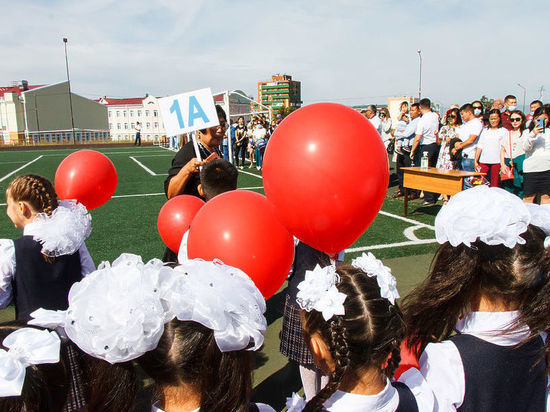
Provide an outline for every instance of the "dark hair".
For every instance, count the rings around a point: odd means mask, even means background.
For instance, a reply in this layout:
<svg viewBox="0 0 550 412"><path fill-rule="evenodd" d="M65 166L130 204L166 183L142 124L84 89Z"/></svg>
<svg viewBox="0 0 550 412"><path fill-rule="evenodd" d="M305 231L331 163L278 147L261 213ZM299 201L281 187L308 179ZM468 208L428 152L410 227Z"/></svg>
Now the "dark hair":
<svg viewBox="0 0 550 412"><path fill-rule="evenodd" d="M57 195L53 185L46 177L30 174L28 175L18 176L10 183L7 189L7 192L14 201L24 201L29 203L36 212L49 215L58 207Z"/></svg>
<svg viewBox="0 0 550 412"><path fill-rule="evenodd" d="M463 244L453 247L447 242L439 246L433 261L431 271L426 280L403 299L403 310L407 327L408 345L419 355L429 342L439 342L450 337L460 317L470 311L471 302L483 293L490 298L501 298L517 304L518 309L523 316L522 320L529 326L545 327L537 331L546 331L550 330L547 312L543 314L535 314L533 305L536 300L550 299L548 294L544 297L540 297L543 287L548 288L548 275L550 271L550 251L544 248L545 233L536 226L530 226L521 236L526 240L526 244L517 244L513 249L502 245L488 245L478 240L472 243L470 248Z"/></svg>
<svg viewBox="0 0 550 412"><path fill-rule="evenodd" d="M363 369L369 367L382 368L387 359L387 365L382 371L387 378L392 377L400 361L400 343L404 336L404 327L402 315L397 305L393 305L380 295L380 288L375 277L369 277L361 270L349 265L343 265L336 270L341 279L336 288L347 296L344 302L345 315L336 315L326 322L321 313L314 310L310 312L303 311L303 326L306 342L313 333L318 333L329 348L336 367L331 373L328 384L313 398L306 405L304 412L321 410L323 404L338 388L345 375L357 375Z"/></svg>
<svg viewBox="0 0 550 412"><path fill-rule="evenodd" d="M421 108L430 109L431 109L431 103L430 99L426 98L424 98L420 100L419 105Z"/></svg>
<svg viewBox="0 0 550 412"><path fill-rule="evenodd" d="M216 159L205 164L200 173L200 180L205 197L208 201L219 194L237 189L238 171L234 165L223 159Z"/></svg>
<svg viewBox="0 0 550 412"><path fill-rule="evenodd" d="M458 125L462 125L462 118L458 109L459 108L452 108L447 111L445 116L447 117L448 115L452 113L456 115L456 120L455 124ZM447 122L448 124L448 121Z"/></svg>
<svg viewBox="0 0 550 412"><path fill-rule="evenodd" d="M223 120L227 121L227 116L225 112L221 106L219 105L215 105L217 115L219 120L223 119ZM206 133L207 129L202 129L198 131L203 134Z"/></svg>
<svg viewBox="0 0 550 412"><path fill-rule="evenodd" d="M516 96L512 95L508 95L504 98L504 102L509 101L507 100L513 99L517 100Z"/></svg>
<svg viewBox="0 0 550 412"><path fill-rule="evenodd" d="M539 106L542 107L543 105L542 101L538 100L535 100L531 102L530 105L537 104L541 105Z"/></svg>
<svg viewBox="0 0 550 412"><path fill-rule="evenodd" d="M377 113L377 110L376 105L371 105L373 104L369 105L368 105L365 110L369 110L375 112L373 113Z"/></svg>
<svg viewBox="0 0 550 412"><path fill-rule="evenodd" d="M545 114L550 117L548 110L547 111L544 107L540 107L535 110L535 111L532 119L529 126L529 131L532 131L536 125L535 118L544 114Z"/></svg>
<svg viewBox="0 0 550 412"><path fill-rule="evenodd" d="M466 112L473 113L473 108L472 104L468 103L466 103L460 107L460 111L463 112L463 111Z"/></svg>
<svg viewBox="0 0 550 412"><path fill-rule="evenodd" d="M69 387L68 379L68 375L63 358L60 355L60 362L53 364L46 364L32 365L27 367L24 382L20 396L10 397L0 397L0 410L4 412L22 412L20 411L32 412L61 411L67 399L67 395ZM22 321L13 321L0 324L0 343L11 333L22 328L29 327Z"/></svg>
<svg viewBox="0 0 550 412"><path fill-rule="evenodd" d="M414 103L412 104L411 104L410 108L416 107L414 108L418 109L420 108L420 107L419 103Z"/></svg>
<svg viewBox="0 0 550 412"><path fill-rule="evenodd" d="M499 109L491 109L488 113L489 117L491 116L489 115L497 114L499 118L499 122L498 123L497 128L500 128L502 125L502 120L501 113ZM489 127L490 128L491 128L490 123L488 123ZM489 122L489 119L488 120Z"/></svg>
<svg viewBox="0 0 550 412"><path fill-rule="evenodd" d="M519 129L522 133L524 129L525 131L526 119L526 118L523 112L519 110L515 110L510 113L510 117L515 114L519 115L522 119Z"/></svg>
<svg viewBox="0 0 550 412"><path fill-rule="evenodd" d="M402 101L400 105L400 107L404 106L405 104L408 108L409 105L409 102L407 101Z"/></svg>
<svg viewBox="0 0 550 412"><path fill-rule="evenodd" d="M251 370L251 352L244 349L239 351L221 352L216 343L213 331L198 323L190 321L181 321L174 319L165 325L164 332L156 348L138 358L138 362L145 371L155 382L159 398L163 400L163 388L180 386L182 382L195 388L200 395L200 409L206 411L228 411L243 412L248 411L252 385Z"/></svg>
<svg viewBox="0 0 550 412"><path fill-rule="evenodd" d="M474 110L474 104L479 103L481 112L481 115L483 115L485 111L484 108L485 110L483 103L479 100L477 100L472 102L472 107Z"/></svg>

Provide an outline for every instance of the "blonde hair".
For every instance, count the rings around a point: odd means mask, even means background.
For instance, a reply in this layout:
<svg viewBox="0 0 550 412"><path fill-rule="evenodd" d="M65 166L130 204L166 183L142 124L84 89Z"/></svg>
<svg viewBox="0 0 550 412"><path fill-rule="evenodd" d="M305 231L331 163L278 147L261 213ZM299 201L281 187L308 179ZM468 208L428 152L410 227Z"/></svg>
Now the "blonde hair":
<svg viewBox="0 0 550 412"><path fill-rule="evenodd" d="M47 178L37 175L30 174L17 177L10 183L7 189L7 192L14 201L23 201L28 202L33 209L38 213L43 213L50 215L57 208L58 204L57 196L54 188L52 184Z"/></svg>

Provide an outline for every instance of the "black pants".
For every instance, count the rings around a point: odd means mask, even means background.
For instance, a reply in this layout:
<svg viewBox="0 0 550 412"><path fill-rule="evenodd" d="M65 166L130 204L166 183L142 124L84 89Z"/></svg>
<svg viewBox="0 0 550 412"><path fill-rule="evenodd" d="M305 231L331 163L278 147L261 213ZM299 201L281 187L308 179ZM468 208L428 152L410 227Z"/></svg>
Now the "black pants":
<svg viewBox="0 0 550 412"><path fill-rule="evenodd" d="M235 158L235 162L236 166L239 166L239 156L241 156L242 164L243 167L245 165L245 161L247 148L247 144L244 140L243 142L240 146L236 146Z"/></svg>
<svg viewBox="0 0 550 412"><path fill-rule="evenodd" d="M420 149L419 153L419 158L421 158L424 152L427 152L428 158L428 166L432 167L436 167L439 151L439 146L435 143L426 145L422 145L418 148ZM425 190L424 195L424 200L431 203L435 203L439 197L439 193L426 192Z"/></svg>
<svg viewBox="0 0 550 412"><path fill-rule="evenodd" d="M140 132L137 132L135 138L135 140L134 145L138 145L141 146L141 141ZM138 143L139 141L139 145Z"/></svg>
<svg viewBox="0 0 550 412"><path fill-rule="evenodd" d="M418 150L415 154L414 160L410 158L410 152L406 151L403 151L403 155L398 155L397 164L399 165L400 160L400 156L402 158L401 162L402 162L399 168L403 167L407 167L418 166L419 159ZM399 170L398 177L400 186L400 190L404 192L403 183L403 171ZM413 195L418 196L418 190L412 189L408 190L409 195Z"/></svg>

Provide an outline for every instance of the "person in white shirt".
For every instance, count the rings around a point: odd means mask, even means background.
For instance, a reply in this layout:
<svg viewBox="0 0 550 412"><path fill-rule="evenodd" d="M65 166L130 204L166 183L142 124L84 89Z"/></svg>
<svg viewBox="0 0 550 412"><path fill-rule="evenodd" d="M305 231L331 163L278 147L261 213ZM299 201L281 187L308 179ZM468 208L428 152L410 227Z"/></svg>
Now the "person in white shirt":
<svg viewBox="0 0 550 412"><path fill-rule="evenodd" d="M381 135L381 121L377 113L377 109L375 105L369 105L365 110L365 114L367 118L380 135Z"/></svg>
<svg viewBox="0 0 550 412"><path fill-rule="evenodd" d="M483 173L488 173L490 177L490 187L498 187L500 178L500 159L502 142L507 139L509 133L507 129L503 128L501 124L501 115L499 110L494 109L489 112L489 127L482 130L476 150L475 159L475 169Z"/></svg>
<svg viewBox="0 0 550 412"><path fill-rule="evenodd" d="M420 158L425 153L428 158L428 166L432 167L436 167L439 150L437 143L437 137L439 129L439 116L435 113L431 111L431 101L426 98L420 100L419 104L422 115L418 123L410 156L411 159ZM435 204L439 195L431 192L425 192L423 205L427 206Z"/></svg>
<svg viewBox="0 0 550 412"><path fill-rule="evenodd" d="M302 328L316 366L329 375L329 380L325 387L304 406L304 412L324 410L334 412L373 411L432 411L434 396L417 369L410 369L402 374L399 382L392 382L400 357L400 344L405 332L401 313L395 301L399 296L390 270L370 253L354 259L351 265L343 265L336 269L330 265L322 268L318 265L311 271L306 272L305 279L299 285L296 300L302 309Z"/></svg>
<svg viewBox="0 0 550 412"><path fill-rule="evenodd" d="M543 245L548 244L550 232L550 209L546 206L524 204L520 198L502 189L481 185L458 193L440 210L435 221L435 232L439 247L427 279L403 300L403 310L410 338L407 342L409 347L417 352L423 352L419 360L420 371L433 391L436 401L434 411L545 411L548 404L548 376L544 354L550 345L544 337L533 331L549 331L550 323L546 308L550 301L549 286L550 261L548 249Z"/></svg>
<svg viewBox="0 0 550 412"><path fill-rule="evenodd" d="M379 115L381 122L381 127L380 125L381 133L381 138L387 150L388 146L392 139L391 131L392 125L392 121L387 108L382 108Z"/></svg>
<svg viewBox="0 0 550 412"><path fill-rule="evenodd" d="M501 180L501 187L523 199L523 165L525 158L525 152L523 148L523 143L521 137L525 129L526 119L524 114L518 109L511 113L510 120L512 129L504 139L501 144L501 177L503 171L507 172L511 168L513 172L513 179L509 179Z"/></svg>
<svg viewBox="0 0 550 412"><path fill-rule="evenodd" d="M460 108L461 116L464 122L458 131L457 136L461 141L456 143L450 154L454 155L458 150L462 150L461 170L474 172L475 168L474 160L477 146L477 142L483 126L482 122L473 115L473 107L471 104L467 103ZM464 190L472 186L471 179L464 179Z"/></svg>
<svg viewBox="0 0 550 412"><path fill-rule="evenodd" d="M142 127L140 122L136 122L135 128L136 132L134 146L136 145L141 146L141 133Z"/></svg>
<svg viewBox="0 0 550 412"><path fill-rule="evenodd" d="M543 108L538 108L535 112L528 131L525 131L522 136L523 148L525 151L525 160L523 165L524 175L524 202L533 203L538 194L541 198L541 204L546 204L550 203L550 137L549 118L548 112ZM540 121L543 125L538 125Z"/></svg>

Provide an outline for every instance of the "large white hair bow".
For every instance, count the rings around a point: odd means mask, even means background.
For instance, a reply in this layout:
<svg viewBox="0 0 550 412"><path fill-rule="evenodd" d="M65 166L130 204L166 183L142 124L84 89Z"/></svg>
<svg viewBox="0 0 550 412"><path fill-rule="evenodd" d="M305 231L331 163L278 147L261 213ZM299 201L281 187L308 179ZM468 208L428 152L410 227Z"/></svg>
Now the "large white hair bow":
<svg viewBox="0 0 550 412"><path fill-rule="evenodd" d="M335 315L344 315L345 312L343 304L347 296L343 293L339 292L336 285L339 281L339 277L332 265L321 268L318 264L314 269L305 271L305 279L297 285L298 291L296 300L300 307L307 311L315 310L322 313L324 319L327 321Z"/></svg>
<svg viewBox="0 0 550 412"><path fill-rule="evenodd" d="M100 264L98 270L72 286L69 295L69 308L65 311L55 311L39 309L31 314L32 320L28 323L54 329L61 328L68 338L89 355L114 363L132 360L156 347L164 331L164 324L176 317L180 320L196 321L213 330L215 339L221 352L245 349L256 350L262 345L267 325L265 317L265 300L250 278L240 270L217 262L207 262L197 259L189 261L175 269L166 266L156 258L144 264L138 255L123 254L111 264L107 262Z"/></svg>
<svg viewBox="0 0 550 412"><path fill-rule="evenodd" d="M81 246L85 240L91 233L91 222L92 218L85 206L72 200L64 200L59 202L58 207L49 215L42 213L37 214L33 221L25 227L25 234L31 236L42 245L42 254L54 257L55 256L68 255L75 253Z"/></svg>
<svg viewBox="0 0 550 412"><path fill-rule="evenodd" d="M219 261L210 262L197 259L187 261L174 269L177 273L185 275L186 282L181 286L185 287L185 299L174 299L173 310L177 319L183 321L195 321L214 331L214 337L219 348L223 352L245 349L257 351L263 343L267 326L267 322L264 313L266 309L265 300L253 282L244 272L237 268L225 265ZM183 296L183 293L173 290L174 295Z"/></svg>
<svg viewBox="0 0 550 412"><path fill-rule="evenodd" d="M0 349L0 397L19 396L23 387L27 366L48 363L55 363L59 362L60 350L60 340L57 334L53 332L31 328L23 328L15 331L8 335L1 344L9 350Z"/></svg>
<svg viewBox="0 0 550 412"><path fill-rule="evenodd" d="M114 363L131 360L156 347L164 330L164 324L174 317L169 300L170 290L177 280L173 275L173 270L156 258L144 264L139 256L130 254L123 254L110 265L107 261L100 264L97 270L72 286L69 295L69 308L65 311L55 311L39 309L31 314L34 319L27 323L55 329L61 327L69 338L81 349L92 356Z"/></svg>
<svg viewBox="0 0 550 412"><path fill-rule="evenodd" d="M472 242L479 240L489 245L502 244L512 249L516 244L524 244L525 240L520 235L525 232L531 221L531 215L525 204L520 198L504 190L499 188L482 185L461 192L452 197L448 204L442 207L435 219L436 240L441 244L448 242L455 247L462 243L470 248Z"/></svg>

